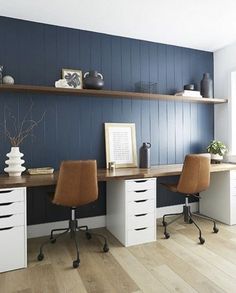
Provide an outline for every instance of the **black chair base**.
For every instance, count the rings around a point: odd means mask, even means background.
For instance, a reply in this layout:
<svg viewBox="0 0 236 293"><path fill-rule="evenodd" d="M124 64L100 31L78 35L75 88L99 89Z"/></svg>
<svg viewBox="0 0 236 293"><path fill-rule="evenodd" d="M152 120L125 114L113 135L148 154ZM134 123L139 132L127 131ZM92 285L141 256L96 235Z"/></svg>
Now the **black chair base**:
<svg viewBox="0 0 236 293"><path fill-rule="evenodd" d="M202 236L202 232L200 228L195 221L194 222L193 216L205 219L213 222L213 233L218 233L219 229L217 228L215 220L211 218L200 214L192 213L188 204L188 202L186 199L187 205L186 203L183 207L183 212L181 213L165 214L163 217L162 223L164 227L164 235L166 239L170 238L170 234L167 231L167 226L168 226L172 223L178 220L179 218L184 217L184 222L190 224L194 224L197 229L198 229L199 233L199 238L200 244L204 244L205 243L205 239ZM167 223L165 218L171 216L178 216Z"/></svg>
<svg viewBox="0 0 236 293"><path fill-rule="evenodd" d="M72 209L72 217L70 221L69 219L69 227L67 228L55 229L51 230L51 234L49 239L44 242L40 247L40 250L37 259L39 260L37 261L42 261L44 259L44 255L43 250L44 246L50 243L54 244L55 242L56 244L57 239L66 234L69 233L71 237L75 244L77 256L76 260L73 261L73 267L76 268L79 266L80 262L79 254L79 250L77 238L76 236L77 232L81 231L85 233L86 238L89 240L91 239L93 234L94 235L100 237L104 239L103 252L106 252L105 253L109 251L109 248L107 240L103 235L96 233L91 233L88 228L88 226L78 226L78 220L73 217L75 209ZM54 233L59 231L63 231L63 232L54 236Z"/></svg>

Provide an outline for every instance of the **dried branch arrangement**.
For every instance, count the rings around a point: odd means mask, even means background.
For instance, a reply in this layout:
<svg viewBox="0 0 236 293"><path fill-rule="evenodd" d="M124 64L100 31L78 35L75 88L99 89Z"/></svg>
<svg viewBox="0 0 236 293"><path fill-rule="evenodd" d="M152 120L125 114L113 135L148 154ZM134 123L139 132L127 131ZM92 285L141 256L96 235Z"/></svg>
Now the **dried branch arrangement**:
<svg viewBox="0 0 236 293"><path fill-rule="evenodd" d="M17 147L23 142L25 138L32 134L33 129L43 120L46 112L45 111L39 120L34 120L29 118L32 116L32 112L33 104L31 104L22 121L21 122L17 121L16 117L11 113L8 107L5 107L4 112L4 131L6 136L10 141L10 142L13 147Z"/></svg>

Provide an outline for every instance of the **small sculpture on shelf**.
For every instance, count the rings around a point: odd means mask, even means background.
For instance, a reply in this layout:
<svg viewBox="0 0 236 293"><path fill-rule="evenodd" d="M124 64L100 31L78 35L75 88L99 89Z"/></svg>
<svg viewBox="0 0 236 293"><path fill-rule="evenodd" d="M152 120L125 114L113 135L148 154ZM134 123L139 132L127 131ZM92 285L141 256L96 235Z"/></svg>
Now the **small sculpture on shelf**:
<svg viewBox="0 0 236 293"><path fill-rule="evenodd" d="M2 80L3 82L3 84L7 84L11 85L14 84L14 78L12 76L8 75L7 75L5 76L4 76Z"/></svg>

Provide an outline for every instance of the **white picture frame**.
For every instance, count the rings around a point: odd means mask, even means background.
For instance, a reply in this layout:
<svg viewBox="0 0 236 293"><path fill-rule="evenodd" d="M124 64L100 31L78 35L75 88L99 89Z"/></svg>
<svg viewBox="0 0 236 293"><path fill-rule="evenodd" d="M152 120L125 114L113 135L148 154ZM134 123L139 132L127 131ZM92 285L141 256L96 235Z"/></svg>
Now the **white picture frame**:
<svg viewBox="0 0 236 293"><path fill-rule="evenodd" d="M64 69L63 67L62 72L62 78L66 81L67 85L69 88L78 89L82 89L83 87L83 80L82 71L80 70L68 69Z"/></svg>
<svg viewBox="0 0 236 293"><path fill-rule="evenodd" d="M136 142L136 138L135 123L105 123L105 135L106 157L106 167L109 168L109 162L115 162L116 168L120 168L137 167L137 159Z"/></svg>

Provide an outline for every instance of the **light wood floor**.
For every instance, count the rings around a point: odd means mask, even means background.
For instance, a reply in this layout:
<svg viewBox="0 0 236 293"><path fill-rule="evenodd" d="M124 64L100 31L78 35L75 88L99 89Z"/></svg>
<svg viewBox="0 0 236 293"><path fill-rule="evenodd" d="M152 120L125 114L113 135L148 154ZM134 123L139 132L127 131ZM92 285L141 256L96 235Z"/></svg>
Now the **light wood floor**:
<svg viewBox="0 0 236 293"><path fill-rule="evenodd" d="M171 238L167 240L163 239L163 227L157 227L158 242L126 248L122 247L116 239L104 229L98 230L109 237L110 253L101 253L101 243L95 238L89 241L85 239L83 234L79 235L81 258L80 268L74 270L71 266L74 255L74 247L69 238L62 239L55 244L49 244L45 250L45 259L41 262L36 261L39 245L45 238L32 239L28 241L28 268L11 272L0 274L0 293L7 293L15 292L26 293L36 292L51 293L74 292L78 293L91 292L97 293L104 292L110 293L114 292L123 293L133 292L138 293L143 292L154 293L177 292L236 292L236 227L219 224L220 231L217 235L212 233L212 225L202 219L199 223L202 228L206 242L203 246L198 244L198 235L194 226L184 224L180 221L170 226Z"/></svg>

